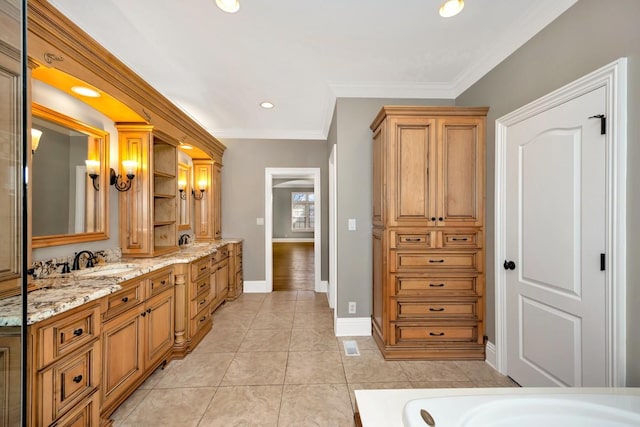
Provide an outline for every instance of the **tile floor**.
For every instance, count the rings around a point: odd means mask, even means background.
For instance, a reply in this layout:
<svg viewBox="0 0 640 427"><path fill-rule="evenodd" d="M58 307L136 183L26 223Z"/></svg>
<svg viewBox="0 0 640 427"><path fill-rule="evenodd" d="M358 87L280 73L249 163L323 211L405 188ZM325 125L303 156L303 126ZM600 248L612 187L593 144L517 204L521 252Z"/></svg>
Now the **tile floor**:
<svg viewBox="0 0 640 427"><path fill-rule="evenodd" d="M371 337L337 338L333 335L332 316L325 295L307 291L284 291L267 294L245 294L233 302L226 303L215 312L213 329L186 359L173 361L163 370L157 370L113 415L115 427L134 426L303 426L353 426L354 389L393 388L495 387L516 386L511 380L501 375L481 361L384 361ZM346 338L357 341L361 356L345 356L342 343Z"/></svg>

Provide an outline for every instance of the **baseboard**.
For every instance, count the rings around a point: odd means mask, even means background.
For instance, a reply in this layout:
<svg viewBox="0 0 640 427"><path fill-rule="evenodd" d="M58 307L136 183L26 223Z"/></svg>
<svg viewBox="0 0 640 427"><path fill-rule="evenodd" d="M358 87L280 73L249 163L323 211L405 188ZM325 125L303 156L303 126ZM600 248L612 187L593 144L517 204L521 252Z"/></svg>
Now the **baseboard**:
<svg viewBox="0 0 640 427"><path fill-rule="evenodd" d="M488 341L487 342L485 348L485 362L495 369L497 370L496 365L496 350L495 346L492 342Z"/></svg>
<svg viewBox="0 0 640 427"><path fill-rule="evenodd" d="M267 289L266 281L244 281L243 286L243 292L246 293L266 293L271 291Z"/></svg>
<svg viewBox="0 0 640 427"><path fill-rule="evenodd" d="M337 318L336 321L335 336L371 336L371 317L361 317L359 318Z"/></svg>
<svg viewBox="0 0 640 427"><path fill-rule="evenodd" d="M328 289L328 281L322 281L319 283L319 287L315 289L315 292L320 293L327 293Z"/></svg>
<svg viewBox="0 0 640 427"><path fill-rule="evenodd" d="M309 242L312 243L314 242L314 238L272 238L272 243L305 243Z"/></svg>

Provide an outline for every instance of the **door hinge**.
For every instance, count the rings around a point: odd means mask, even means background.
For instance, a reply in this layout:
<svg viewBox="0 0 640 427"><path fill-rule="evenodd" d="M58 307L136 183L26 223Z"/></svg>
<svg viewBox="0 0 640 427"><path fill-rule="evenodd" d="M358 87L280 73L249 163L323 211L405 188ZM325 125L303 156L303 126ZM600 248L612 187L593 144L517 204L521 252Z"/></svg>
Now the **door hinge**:
<svg viewBox="0 0 640 427"><path fill-rule="evenodd" d="M605 271L605 255L606 254L602 253L600 255L600 271Z"/></svg>
<svg viewBox="0 0 640 427"><path fill-rule="evenodd" d="M601 122L601 135L607 134L606 133L606 116L603 114L597 114L599 115L590 116L589 119L595 118L599 118Z"/></svg>

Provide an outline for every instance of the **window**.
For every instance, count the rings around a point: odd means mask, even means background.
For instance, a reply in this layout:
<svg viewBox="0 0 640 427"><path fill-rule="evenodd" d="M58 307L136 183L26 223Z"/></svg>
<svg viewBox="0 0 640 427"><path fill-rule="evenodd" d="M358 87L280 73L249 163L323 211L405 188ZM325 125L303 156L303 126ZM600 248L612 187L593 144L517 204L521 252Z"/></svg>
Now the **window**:
<svg viewBox="0 0 640 427"><path fill-rule="evenodd" d="M315 196L313 192L292 192L291 215L291 227L292 231L296 231L305 232L314 231L314 221L315 217L314 212L314 208Z"/></svg>

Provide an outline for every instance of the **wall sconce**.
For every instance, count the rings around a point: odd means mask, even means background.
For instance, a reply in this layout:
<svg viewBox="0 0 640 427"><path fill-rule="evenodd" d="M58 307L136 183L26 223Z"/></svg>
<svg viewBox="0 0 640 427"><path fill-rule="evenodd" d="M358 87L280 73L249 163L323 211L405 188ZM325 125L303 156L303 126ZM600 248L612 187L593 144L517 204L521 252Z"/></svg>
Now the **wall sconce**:
<svg viewBox="0 0 640 427"><path fill-rule="evenodd" d="M31 141L32 155L36 151L39 145L41 137L43 133L42 131L38 129L32 128L31 131Z"/></svg>
<svg viewBox="0 0 640 427"><path fill-rule="evenodd" d="M99 191L99 182L96 184L96 180L99 176L99 172L100 162L97 160L85 160L86 167L86 171L88 175L92 180L93 187L97 191Z"/></svg>
<svg viewBox="0 0 640 427"><path fill-rule="evenodd" d="M116 173L112 167L110 170L110 185L114 185L117 190L123 192L129 190L131 187L132 181L135 176L134 172L137 167L137 162L133 160L126 160L121 162L126 173L127 181L121 181L122 176L120 174L116 175Z"/></svg>
<svg viewBox="0 0 640 427"><path fill-rule="evenodd" d="M204 193L206 189L206 181L201 179L198 183L198 186L200 194L198 195L196 195L195 190L192 190L192 194L193 196L196 200L200 200L204 197Z"/></svg>
<svg viewBox="0 0 640 427"><path fill-rule="evenodd" d="M186 181L184 180L179 180L178 183L178 187L180 195L180 199L185 200L186 200L187 196L185 192L186 185Z"/></svg>

